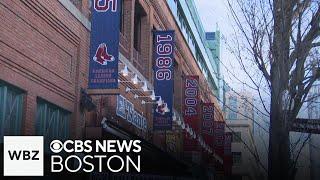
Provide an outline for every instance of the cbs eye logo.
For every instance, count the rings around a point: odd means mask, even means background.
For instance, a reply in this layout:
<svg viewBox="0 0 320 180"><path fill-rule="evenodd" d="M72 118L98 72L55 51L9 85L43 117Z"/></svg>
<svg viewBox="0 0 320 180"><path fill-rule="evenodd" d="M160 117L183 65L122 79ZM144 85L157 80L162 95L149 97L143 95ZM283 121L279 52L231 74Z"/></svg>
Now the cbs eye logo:
<svg viewBox="0 0 320 180"><path fill-rule="evenodd" d="M61 141L57 140L53 140L50 144L50 148L53 153L58 153L62 151L63 147L63 143Z"/></svg>

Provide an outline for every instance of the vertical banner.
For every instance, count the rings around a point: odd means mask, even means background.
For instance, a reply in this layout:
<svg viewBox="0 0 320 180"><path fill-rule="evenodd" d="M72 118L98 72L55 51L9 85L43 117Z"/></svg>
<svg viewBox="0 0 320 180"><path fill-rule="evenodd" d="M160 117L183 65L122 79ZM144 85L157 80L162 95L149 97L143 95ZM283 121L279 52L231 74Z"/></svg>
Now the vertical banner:
<svg viewBox="0 0 320 180"><path fill-rule="evenodd" d="M214 104L212 103L202 103L201 108L201 115L202 119L201 134L206 144L212 149L214 149L214 129L213 131L214 125ZM215 162L211 159L206 157L202 158L209 164L207 165L213 165L214 163Z"/></svg>
<svg viewBox="0 0 320 180"><path fill-rule="evenodd" d="M219 121L214 121L214 151L217 155L223 159L224 153L224 144L225 126L225 122ZM223 165L219 163L217 163L216 166L216 170L219 171L223 171Z"/></svg>
<svg viewBox="0 0 320 180"><path fill-rule="evenodd" d="M224 154L224 143L225 127L225 122L219 121L214 121L214 149L215 153L221 157L222 158Z"/></svg>
<svg viewBox="0 0 320 180"><path fill-rule="evenodd" d="M200 115L200 110L199 89L199 77L197 76L186 76L186 78L184 84L184 120L187 125L192 128L197 135L200 133L200 119L199 121ZM192 138L185 132L184 135L184 151L198 151L198 144L197 140Z"/></svg>
<svg viewBox="0 0 320 180"><path fill-rule="evenodd" d="M214 125L214 104L212 103L203 103L202 106L202 124L201 133L205 142L213 149L214 147L214 129L213 131Z"/></svg>
<svg viewBox="0 0 320 180"><path fill-rule="evenodd" d="M89 68L89 80L88 89L113 89L118 88L118 69L119 47L120 18L121 5L120 0L92 0L92 4L91 37L90 51Z"/></svg>
<svg viewBox="0 0 320 180"><path fill-rule="evenodd" d="M231 132L227 132L226 134L225 132L224 143L224 155L223 159L224 165L224 172L226 177L228 177L232 175L232 155L231 148L232 138L232 134Z"/></svg>
<svg viewBox="0 0 320 180"><path fill-rule="evenodd" d="M171 30L167 31L154 31L154 57L155 61L154 66L154 85L156 98L158 101L161 96L162 101L155 106L154 110L154 114L153 129L156 130L171 130L172 126L173 90L174 66L174 31Z"/></svg>

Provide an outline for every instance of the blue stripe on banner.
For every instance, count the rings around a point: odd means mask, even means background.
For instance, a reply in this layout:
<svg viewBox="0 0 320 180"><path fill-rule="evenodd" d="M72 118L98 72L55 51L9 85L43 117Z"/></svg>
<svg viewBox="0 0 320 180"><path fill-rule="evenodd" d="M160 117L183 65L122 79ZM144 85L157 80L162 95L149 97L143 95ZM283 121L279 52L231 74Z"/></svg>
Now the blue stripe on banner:
<svg viewBox="0 0 320 180"><path fill-rule="evenodd" d="M168 31L154 31L154 61L155 59L154 68L154 79L155 95L157 96L161 96L163 103L155 105L154 109L154 113L153 130L172 130L172 119L173 93L174 63L174 31L170 30ZM159 101L159 97L155 98Z"/></svg>
<svg viewBox="0 0 320 180"><path fill-rule="evenodd" d="M113 89L118 88L118 69L119 47L120 18L121 5L120 0L92 0L92 9L91 32L91 44L90 48L89 71L89 82L88 89Z"/></svg>

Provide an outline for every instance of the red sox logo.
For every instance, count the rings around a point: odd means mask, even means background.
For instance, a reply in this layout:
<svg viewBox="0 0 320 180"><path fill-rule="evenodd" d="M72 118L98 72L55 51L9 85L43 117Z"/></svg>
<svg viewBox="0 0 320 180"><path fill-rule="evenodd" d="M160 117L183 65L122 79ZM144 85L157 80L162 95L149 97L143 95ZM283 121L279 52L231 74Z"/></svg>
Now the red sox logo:
<svg viewBox="0 0 320 180"><path fill-rule="evenodd" d="M117 10L117 0L94 0L94 9L99 12L104 12L108 11L110 7L110 2L111 4L111 10L112 12L116 12Z"/></svg>
<svg viewBox="0 0 320 180"><path fill-rule="evenodd" d="M167 104L166 103L162 103L162 104L157 106L156 111L158 113L162 115L165 115L166 111L164 110L167 108Z"/></svg>
<svg viewBox="0 0 320 180"><path fill-rule="evenodd" d="M108 62L111 62L115 60L114 56L113 56L108 53L107 46L105 43L103 43L99 45L97 49L94 57L93 58L94 61L102 65L107 65Z"/></svg>

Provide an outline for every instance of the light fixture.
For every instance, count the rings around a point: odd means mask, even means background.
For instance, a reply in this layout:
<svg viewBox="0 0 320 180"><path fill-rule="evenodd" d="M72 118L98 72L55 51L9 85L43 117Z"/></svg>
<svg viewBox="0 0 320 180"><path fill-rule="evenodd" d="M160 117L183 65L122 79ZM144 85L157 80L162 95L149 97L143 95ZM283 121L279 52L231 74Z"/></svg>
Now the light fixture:
<svg viewBox="0 0 320 180"><path fill-rule="evenodd" d="M194 132L192 128L190 126L190 136L193 136Z"/></svg>
<svg viewBox="0 0 320 180"><path fill-rule="evenodd" d="M169 110L167 103L165 103L165 107L164 110L166 113L170 112L170 108Z"/></svg>
<svg viewBox="0 0 320 180"><path fill-rule="evenodd" d="M128 87L126 87L125 92L130 92L132 90Z"/></svg>
<svg viewBox="0 0 320 180"><path fill-rule="evenodd" d="M181 127L182 129L186 129L184 128L186 127L184 122L182 122Z"/></svg>
<svg viewBox="0 0 320 180"><path fill-rule="evenodd" d="M161 96L160 96L157 102L157 105L160 106L164 103L163 102Z"/></svg>
<svg viewBox="0 0 320 180"><path fill-rule="evenodd" d="M107 123L107 118L105 117L104 116L101 122L102 127L105 129L107 128L107 124L106 121Z"/></svg>
<svg viewBox="0 0 320 180"><path fill-rule="evenodd" d="M180 119L177 121L177 125L181 126L182 123Z"/></svg>
<svg viewBox="0 0 320 180"><path fill-rule="evenodd" d="M126 88L126 92L135 91L141 91L141 89L132 89L128 87ZM142 97L150 97L148 96L139 96ZM131 82L130 80L129 82ZM122 82L123 82L123 81L122 80Z"/></svg>
<svg viewBox="0 0 320 180"><path fill-rule="evenodd" d="M192 138L195 139L197 138L196 132L195 134L194 132Z"/></svg>
<svg viewBox="0 0 320 180"><path fill-rule="evenodd" d="M144 86L143 84L142 89L144 92L149 91L148 88L147 83L148 82L144 81Z"/></svg>
<svg viewBox="0 0 320 180"><path fill-rule="evenodd" d="M145 104L147 103L143 100L142 99L141 104Z"/></svg>
<svg viewBox="0 0 320 180"><path fill-rule="evenodd" d="M156 98L154 90L152 90L152 95L151 93L150 98L154 101Z"/></svg>
<svg viewBox="0 0 320 180"><path fill-rule="evenodd" d="M188 124L186 124L186 128L185 128L187 133L191 134L190 133L190 128Z"/></svg>
<svg viewBox="0 0 320 180"><path fill-rule="evenodd" d="M136 94L134 94L134 99L138 99L136 98L140 97Z"/></svg>
<svg viewBox="0 0 320 180"><path fill-rule="evenodd" d="M173 121L176 121L177 120L176 113L174 111L172 118Z"/></svg>
<svg viewBox="0 0 320 180"><path fill-rule="evenodd" d="M137 83L138 85L138 80L139 82L138 77L136 73L135 76L131 79L132 83L136 85Z"/></svg>
<svg viewBox="0 0 320 180"><path fill-rule="evenodd" d="M123 68L121 71L122 75L126 77L126 75L127 77L129 73L128 68L125 64L124 70Z"/></svg>

